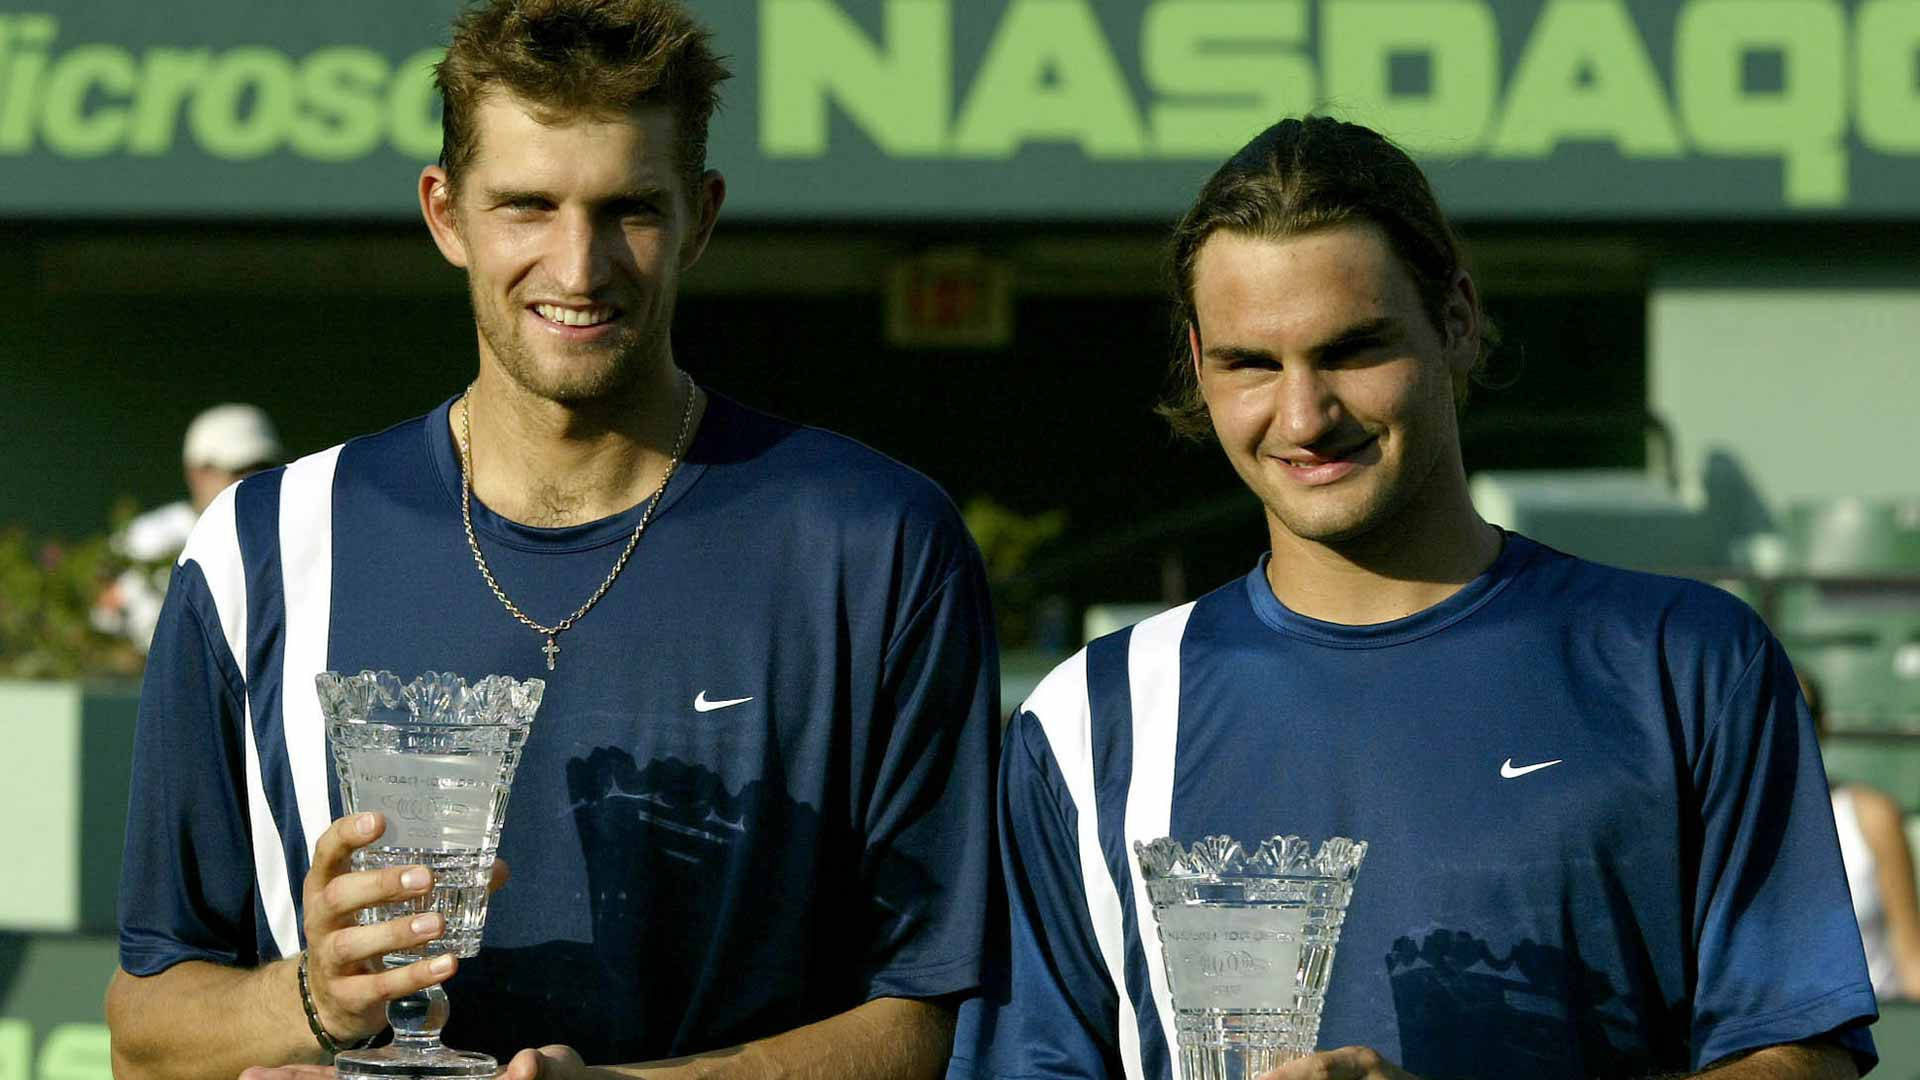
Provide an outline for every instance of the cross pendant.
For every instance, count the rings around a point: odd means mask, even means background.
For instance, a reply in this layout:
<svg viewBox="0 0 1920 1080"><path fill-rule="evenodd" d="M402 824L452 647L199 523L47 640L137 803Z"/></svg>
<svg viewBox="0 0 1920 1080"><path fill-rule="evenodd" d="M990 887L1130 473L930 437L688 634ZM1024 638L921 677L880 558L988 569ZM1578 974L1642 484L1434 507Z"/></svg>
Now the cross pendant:
<svg viewBox="0 0 1920 1080"><path fill-rule="evenodd" d="M556 659L560 649L553 635L548 635L546 644L541 650L546 656L548 670L554 670L556 666Z"/></svg>

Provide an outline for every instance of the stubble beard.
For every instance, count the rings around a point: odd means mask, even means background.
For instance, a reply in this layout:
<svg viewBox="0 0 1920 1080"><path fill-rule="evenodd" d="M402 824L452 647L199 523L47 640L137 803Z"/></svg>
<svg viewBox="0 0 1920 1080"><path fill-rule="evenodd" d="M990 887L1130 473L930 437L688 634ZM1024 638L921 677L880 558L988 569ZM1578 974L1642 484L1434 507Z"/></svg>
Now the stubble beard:
<svg viewBox="0 0 1920 1080"><path fill-rule="evenodd" d="M1410 475L1405 460L1393 463L1385 458L1332 486L1333 490L1299 492L1289 499L1278 493L1261 498L1269 519L1290 535L1302 541L1336 547L1390 532L1418 498L1418 488L1427 478ZM1283 475L1276 478L1282 485L1292 482ZM1354 484L1365 486L1353 491Z"/></svg>
<svg viewBox="0 0 1920 1080"><path fill-rule="evenodd" d="M1301 507L1280 499L1266 501L1267 515L1289 534L1300 540L1317 544L1336 546L1367 537L1399 515L1395 512L1406 499L1393 497L1399 493L1392 491L1376 491L1363 494L1358 506L1346 503L1336 507Z"/></svg>
<svg viewBox="0 0 1920 1080"><path fill-rule="evenodd" d="M1390 465L1385 457L1366 471L1373 474L1355 478L1368 482L1367 490L1339 493L1344 497L1335 505L1317 506L1276 498L1263 500L1269 519L1300 540L1332 547L1360 545L1372 549L1382 544L1421 543L1423 530L1431 526L1435 499L1441 496L1435 485L1444 485L1452 457L1442 447L1434 446L1416 461L1403 456Z"/></svg>
<svg viewBox="0 0 1920 1080"><path fill-rule="evenodd" d="M513 307L503 312L488 304L470 286L470 300L479 333L507 377L526 392L558 404L576 407L626 396L645 378L650 359L665 346L664 331L658 333L629 323L620 327L610 341L588 345L557 345L556 351L570 354L571 363L543 365L519 320L520 307ZM623 317L630 320L635 313L629 310Z"/></svg>

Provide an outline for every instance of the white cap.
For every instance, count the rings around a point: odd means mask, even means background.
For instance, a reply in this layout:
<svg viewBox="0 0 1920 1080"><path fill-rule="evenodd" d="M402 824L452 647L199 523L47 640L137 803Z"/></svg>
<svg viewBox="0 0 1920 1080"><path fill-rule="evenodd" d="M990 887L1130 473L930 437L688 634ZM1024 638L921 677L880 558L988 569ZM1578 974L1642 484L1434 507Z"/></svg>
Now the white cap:
<svg viewBox="0 0 1920 1080"><path fill-rule="evenodd" d="M187 467L208 466L234 471L256 466L281 463L283 451L275 427L264 411L253 405L228 403L215 406L199 414L188 427L183 446L183 462Z"/></svg>

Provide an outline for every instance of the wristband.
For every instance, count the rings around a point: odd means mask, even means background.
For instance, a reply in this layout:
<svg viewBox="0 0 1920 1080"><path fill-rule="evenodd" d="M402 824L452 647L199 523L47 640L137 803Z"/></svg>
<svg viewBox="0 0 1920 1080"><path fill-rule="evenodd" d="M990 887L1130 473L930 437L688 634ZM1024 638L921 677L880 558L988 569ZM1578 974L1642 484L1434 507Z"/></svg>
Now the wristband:
<svg viewBox="0 0 1920 1080"><path fill-rule="evenodd" d="M350 1044L343 1044L332 1037L326 1030L320 1020L310 991L307 953L302 951L298 971L298 980L301 999L307 1022L316 1040L325 1053L331 1057L345 1050L355 1050L368 1048L378 1035L371 1035Z"/></svg>

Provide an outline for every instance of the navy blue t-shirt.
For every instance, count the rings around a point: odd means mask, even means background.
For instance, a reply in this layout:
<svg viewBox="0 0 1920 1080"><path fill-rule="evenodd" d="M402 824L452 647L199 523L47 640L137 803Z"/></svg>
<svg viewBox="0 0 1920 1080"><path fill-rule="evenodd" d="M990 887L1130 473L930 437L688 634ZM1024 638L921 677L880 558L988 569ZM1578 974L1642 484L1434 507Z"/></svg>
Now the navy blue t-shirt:
<svg viewBox="0 0 1920 1080"><path fill-rule="evenodd" d="M1373 626L1342 626L1301 617L1277 602L1261 566L1240 582L1094 643L1047 678L1010 723L1003 755L999 821L1011 916L1010 968L964 1008L950 1078L1171 1077L1178 1052L1160 942L1132 851L1134 841L1227 834L1249 845L1279 833L1369 841L1336 956L1318 1046L1368 1045L1423 1078L1616 1078L1691 1071L1740 1050L1825 1036L1835 1038L1869 1068L1874 1056L1864 1025L1876 1016L1811 725L1781 649L1754 614L1722 591L1697 583L1602 568L1510 534L1495 565L1446 601L1407 618Z"/></svg>
<svg viewBox="0 0 1920 1080"><path fill-rule="evenodd" d="M144 976L189 959L250 967L300 950L300 890L313 841L341 811L312 681L320 670L542 677L547 687L513 785L501 848L513 879L493 900L482 949L452 979L449 1044L503 1055L555 1041L575 1045L592 1063L630 1062L719 1048L821 1019L878 996L929 998L969 991L978 984L990 868L992 755L997 726L997 664L981 561L950 501L927 479L843 437L773 419L717 396L625 570L597 606L560 638L556 670L547 671L543 636L513 620L481 579L461 528L459 468L443 405L430 415L244 481L208 509L178 566L153 648L142 700L120 908L122 966ZM573 528L522 527L474 504L473 525L501 588L536 620L557 623L605 579L642 509Z"/></svg>

